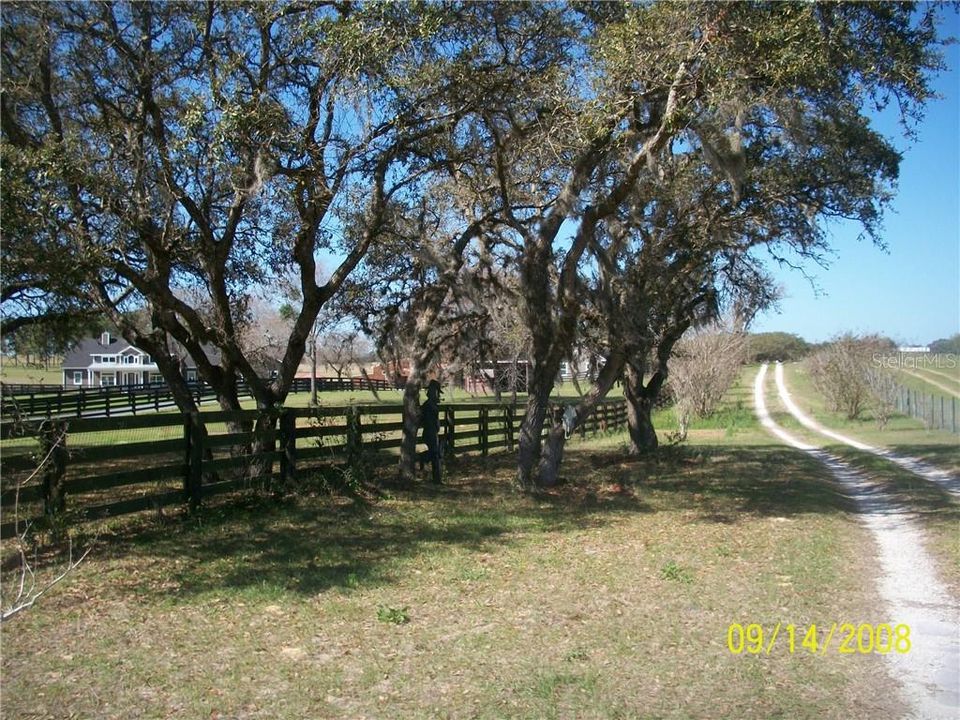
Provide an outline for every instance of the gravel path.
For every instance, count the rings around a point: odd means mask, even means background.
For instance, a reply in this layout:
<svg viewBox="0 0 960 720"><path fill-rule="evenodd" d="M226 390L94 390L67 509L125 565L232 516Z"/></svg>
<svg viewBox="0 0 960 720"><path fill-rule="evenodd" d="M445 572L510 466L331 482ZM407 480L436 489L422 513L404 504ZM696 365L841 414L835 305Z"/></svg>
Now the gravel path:
<svg viewBox="0 0 960 720"><path fill-rule="evenodd" d="M792 416L807 428L841 443L884 458L929 481L938 484L955 497L960 499L960 479L945 470L934 467L915 458L905 457L891 453L890 451L863 443L826 428L802 412L793 400L785 384L782 364L777 363L775 371L776 382L780 398Z"/></svg>
<svg viewBox="0 0 960 720"><path fill-rule="evenodd" d="M955 719L960 717L960 607L937 577L933 563L923 546L923 533L908 514L866 477L839 458L795 438L774 422L766 408L765 382L768 366L764 363L757 375L754 387L755 411L762 425L785 443L809 454L825 464L841 487L857 504L861 521L874 537L877 547L878 590L886 606L890 623L894 625L902 623L910 627L911 650L905 654L891 653L885 656L890 662L891 674L902 683L905 698L912 709L912 717L921 720Z"/></svg>

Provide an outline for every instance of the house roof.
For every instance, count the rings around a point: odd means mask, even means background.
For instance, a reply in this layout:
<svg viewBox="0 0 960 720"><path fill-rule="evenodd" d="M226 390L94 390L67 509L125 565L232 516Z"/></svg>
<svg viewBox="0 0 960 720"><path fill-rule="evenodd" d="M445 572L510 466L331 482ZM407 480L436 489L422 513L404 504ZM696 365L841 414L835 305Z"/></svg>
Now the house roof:
<svg viewBox="0 0 960 720"><path fill-rule="evenodd" d="M91 363L90 357L95 354L116 354L129 349L145 354L121 337L115 337L111 334L110 338L111 342L107 345L101 344L99 336L95 338L84 338L66 353L62 366L65 369L86 369Z"/></svg>
<svg viewBox="0 0 960 720"><path fill-rule="evenodd" d="M66 353L62 366L63 370L88 369L91 365L91 356L97 354L119 354L127 350L131 350L144 355L149 354L131 344L121 337L116 337L111 333L110 338L111 342L106 345L101 344L101 336L82 339L71 349ZM218 349L211 345L204 344L203 349L213 364L220 364L220 354ZM180 347L178 352L183 358L183 367L187 369L195 369L197 365L193 358ZM111 365L104 369L114 370L119 366ZM153 368L156 364L139 367Z"/></svg>

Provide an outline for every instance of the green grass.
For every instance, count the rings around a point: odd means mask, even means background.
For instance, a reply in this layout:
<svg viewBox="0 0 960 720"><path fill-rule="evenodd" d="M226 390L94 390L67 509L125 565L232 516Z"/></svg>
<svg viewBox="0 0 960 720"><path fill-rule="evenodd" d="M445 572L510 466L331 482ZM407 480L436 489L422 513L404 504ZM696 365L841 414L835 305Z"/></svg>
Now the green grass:
<svg viewBox="0 0 960 720"><path fill-rule="evenodd" d="M933 355L924 357L922 362L914 362L909 369L922 376L933 380L942 385L946 385L960 392L960 359L956 355L944 354L942 355Z"/></svg>
<svg viewBox="0 0 960 720"><path fill-rule="evenodd" d="M63 376L60 364L50 364L46 369L41 366L33 365L27 366L21 362L15 366L8 358L4 357L0 361L0 380L5 383L16 384L62 384Z"/></svg>
<svg viewBox="0 0 960 720"><path fill-rule="evenodd" d="M690 442L639 459L627 455L622 432L570 443L560 488L530 497L513 491L514 463L508 454L456 460L447 485L397 492L366 502L309 493L278 504L253 498L213 502L195 516L137 517L85 529L75 542L95 549L75 575L30 611L3 627L4 713L92 717L434 718L536 718L849 717L902 715L880 657L790 655L781 643L768 655L732 655L726 645L730 623L795 624L884 621L872 583L871 543L816 460L777 444L748 420L751 369L746 369L719 420L692 429ZM4 574L4 592L16 576Z"/></svg>
<svg viewBox="0 0 960 720"><path fill-rule="evenodd" d="M952 398L960 397L960 384L953 382L951 378L928 371L912 370L898 370L897 375L897 381L906 388L922 393L928 396L932 394L936 396L946 395L948 401Z"/></svg>
<svg viewBox="0 0 960 720"><path fill-rule="evenodd" d="M143 519L97 538L93 555L60 590L4 628L4 707L8 713L71 714L82 717L141 716L356 717L837 717L898 714L901 710L887 692L882 658L790 655L782 645L767 656L732 656L725 644L729 624L758 622L770 630L780 620L804 625L846 619L879 623L867 562L868 541L814 461L789 449L759 445L672 447L641 461L588 442L571 447L565 473L572 480L557 490L532 497L514 493L510 458L462 461L450 485L401 493L363 505L323 496L303 497L281 505L253 501L210 507L195 518Z"/></svg>

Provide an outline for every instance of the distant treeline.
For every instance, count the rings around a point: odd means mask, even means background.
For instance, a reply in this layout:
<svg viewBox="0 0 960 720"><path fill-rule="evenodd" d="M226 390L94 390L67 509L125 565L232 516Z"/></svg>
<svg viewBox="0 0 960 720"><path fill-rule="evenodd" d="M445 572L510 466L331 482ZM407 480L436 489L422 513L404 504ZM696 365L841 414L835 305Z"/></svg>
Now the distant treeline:
<svg viewBox="0 0 960 720"><path fill-rule="evenodd" d="M783 361L792 361L801 359L830 343L810 343L798 335L784 332L751 333L749 340L748 361L752 363ZM948 338L939 339L929 344L930 352L936 354L944 354L949 353L960 354L960 334L956 334ZM897 344L894 340L887 338L880 339L890 346L891 350L896 348Z"/></svg>

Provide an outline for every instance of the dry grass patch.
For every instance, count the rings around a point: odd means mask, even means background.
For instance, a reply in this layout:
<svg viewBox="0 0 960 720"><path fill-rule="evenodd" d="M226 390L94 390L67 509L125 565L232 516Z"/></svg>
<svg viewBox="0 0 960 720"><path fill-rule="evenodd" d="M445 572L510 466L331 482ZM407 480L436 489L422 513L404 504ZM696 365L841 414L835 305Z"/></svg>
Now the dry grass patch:
<svg viewBox="0 0 960 720"><path fill-rule="evenodd" d="M47 717L396 718L890 717L902 713L879 656L790 655L781 643L767 656L731 656L725 643L732 622L783 623L881 622L872 581L871 544L815 463L794 451L763 446L666 448L656 459L641 461L588 444L570 452L566 485L533 498L513 492L510 458L462 461L449 486L394 495L366 505L317 495L277 505L255 502L209 508L197 517L123 526L99 540L95 555L58 594L3 628L3 715ZM391 621L389 610L402 611L407 621Z"/></svg>

